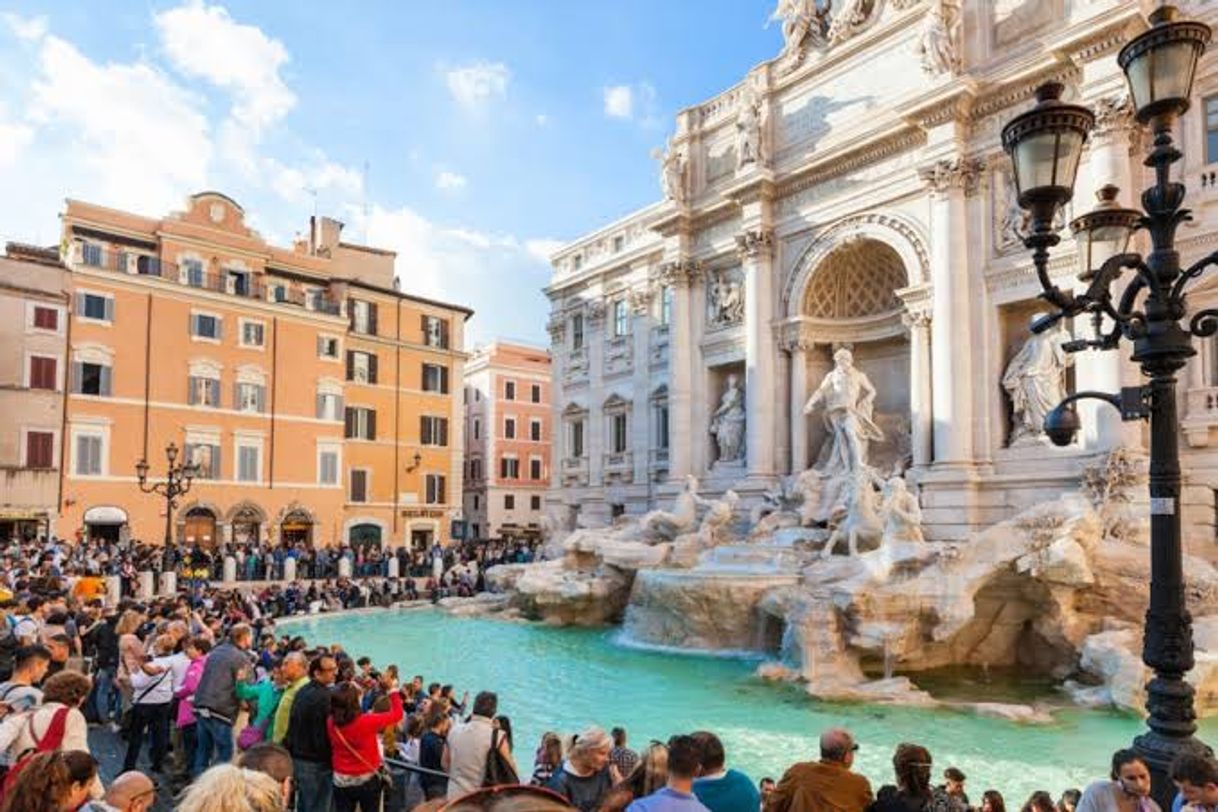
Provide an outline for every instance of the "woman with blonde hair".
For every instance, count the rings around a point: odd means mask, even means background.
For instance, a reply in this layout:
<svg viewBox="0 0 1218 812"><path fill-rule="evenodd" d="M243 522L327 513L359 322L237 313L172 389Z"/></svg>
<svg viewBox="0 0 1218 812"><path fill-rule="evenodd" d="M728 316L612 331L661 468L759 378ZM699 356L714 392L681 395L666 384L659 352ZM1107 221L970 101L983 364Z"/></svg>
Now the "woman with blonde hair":
<svg viewBox="0 0 1218 812"><path fill-rule="evenodd" d="M635 800L650 795L666 786L668 779L668 747L659 743L653 743L643 754L638 764L625 779L616 785L606 797L598 812L622 812Z"/></svg>
<svg viewBox="0 0 1218 812"><path fill-rule="evenodd" d="M11 780L6 782L3 800L0 804L0 812L74 812L90 799L92 787L97 781L97 762L87 751L73 750L44 752L32 757Z"/></svg>
<svg viewBox="0 0 1218 812"><path fill-rule="evenodd" d="M136 633L143 622L143 614L133 609L127 609L120 616L115 628L115 633L118 637L119 661L116 680L122 696L124 710L130 707L132 695L131 674L141 668L146 659L143 644Z"/></svg>
<svg viewBox="0 0 1218 812"><path fill-rule="evenodd" d="M179 797L176 808L177 812L284 812L284 806L280 784L268 774L226 763L216 765L208 769L192 782Z"/></svg>
<svg viewBox="0 0 1218 812"><path fill-rule="evenodd" d="M566 760L547 785L548 789L555 791L582 812L595 812L613 787L622 780L617 770L608 760L613 744L611 737L602 728L593 726L583 731L575 738Z"/></svg>

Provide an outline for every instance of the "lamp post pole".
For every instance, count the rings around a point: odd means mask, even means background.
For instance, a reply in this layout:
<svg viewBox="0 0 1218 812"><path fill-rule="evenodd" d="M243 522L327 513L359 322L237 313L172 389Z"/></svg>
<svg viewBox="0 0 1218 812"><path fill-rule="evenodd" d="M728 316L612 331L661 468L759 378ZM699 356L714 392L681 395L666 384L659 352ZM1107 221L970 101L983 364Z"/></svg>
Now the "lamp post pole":
<svg viewBox="0 0 1218 812"><path fill-rule="evenodd" d="M164 542L166 549L174 545L172 529L173 515L179 497L190 491L193 479L197 474L197 465L187 462L176 464L179 450L173 442L166 447L166 457L167 461L166 478L161 482L148 482L149 463L142 458L136 465L139 487L142 492L150 494L154 493L159 494L165 499L166 507Z"/></svg>
<svg viewBox="0 0 1218 812"><path fill-rule="evenodd" d="M1218 334L1218 310L1204 310L1189 318L1184 288L1218 260L1218 252L1183 270L1175 244L1177 226L1191 217L1184 205L1185 185L1170 180L1170 168L1182 157L1171 136L1174 121L1187 110L1197 61L1211 38L1208 25L1179 19L1175 7L1163 6L1151 16L1151 28L1125 46L1117 57L1128 81L1138 121L1153 130L1153 147L1143 163L1154 170L1156 182L1142 193L1142 211L1118 207L1115 187L1100 190L1100 206L1071 223L1078 249L1081 293L1060 289L1048 276L1049 250L1060 241L1052 225L1054 215L1071 199L1079 158L1095 117L1087 108L1061 102L1061 85L1047 84L1037 91L1038 105L1005 125L1002 144L1013 160L1020 205L1030 213L1031 227L1024 244L1030 249L1045 299L1057 309L1032 327L1038 333L1064 318L1089 315L1093 337L1069 341L1064 348L1073 352L1089 349L1114 351L1126 340L1147 382L1115 393L1081 392L1067 398L1045 417L1044 431L1058 446L1072 443L1080 426L1075 404L1080 399L1099 399L1119 409L1124 420L1150 420L1149 472L1151 557L1150 600L1144 623L1143 662L1155 673L1147 685L1148 731L1135 738L1134 747L1151 769L1154 796L1164 810L1170 807L1175 791L1169 773L1173 759L1184 753L1210 753L1209 747L1197 739L1193 687L1184 679L1195 663L1191 619L1186 603L1179 507L1181 480L1175 375L1195 353L1191 339ZM1148 230L1152 248L1145 258L1127 250L1133 231ZM1118 299L1111 288L1128 270L1134 273Z"/></svg>

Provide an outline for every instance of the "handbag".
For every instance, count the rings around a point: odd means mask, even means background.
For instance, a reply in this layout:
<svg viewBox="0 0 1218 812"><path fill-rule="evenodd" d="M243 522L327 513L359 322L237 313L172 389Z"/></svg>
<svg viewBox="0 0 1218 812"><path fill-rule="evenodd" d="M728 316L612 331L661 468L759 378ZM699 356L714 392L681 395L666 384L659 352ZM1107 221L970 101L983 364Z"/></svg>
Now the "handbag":
<svg viewBox="0 0 1218 812"><path fill-rule="evenodd" d="M239 750L244 751L264 741L265 737L266 729L270 721L269 717L260 724L248 724L239 732L237 743Z"/></svg>
<svg viewBox="0 0 1218 812"><path fill-rule="evenodd" d="M137 696L133 700L131 704L123 710L120 721L120 735L122 739L127 740L130 738L134 725L134 721L133 708L153 690L163 682L172 673L166 670L158 680L147 687Z"/></svg>
<svg viewBox="0 0 1218 812"><path fill-rule="evenodd" d="M499 738L502 734L500 730L496 729L492 733L491 746L486 758L486 765L484 771L482 787L493 787L507 785L515 785L520 783L519 777L515 768L509 758L499 748Z"/></svg>
<svg viewBox="0 0 1218 812"><path fill-rule="evenodd" d="M383 764L378 768L373 768L364 756L352 746L342 734L337 725L332 726L335 733L343 744L365 767L369 768L381 782L382 788L385 792L390 792L393 788L393 778L387 767Z"/></svg>

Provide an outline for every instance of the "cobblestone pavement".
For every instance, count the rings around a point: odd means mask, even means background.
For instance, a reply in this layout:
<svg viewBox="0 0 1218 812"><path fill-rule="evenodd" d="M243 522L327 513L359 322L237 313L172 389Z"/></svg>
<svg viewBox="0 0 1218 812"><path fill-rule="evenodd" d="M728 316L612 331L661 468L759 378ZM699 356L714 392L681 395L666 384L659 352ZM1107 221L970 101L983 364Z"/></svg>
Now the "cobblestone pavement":
<svg viewBox="0 0 1218 812"><path fill-rule="evenodd" d="M100 763L100 772L103 784L108 785L121 771L127 743L117 734L106 727L93 725L89 728L88 739L91 752ZM168 812L173 809L173 795L169 776L149 773L158 787L157 802L153 808L153 812ZM147 772L149 766L146 754L140 759L139 768Z"/></svg>

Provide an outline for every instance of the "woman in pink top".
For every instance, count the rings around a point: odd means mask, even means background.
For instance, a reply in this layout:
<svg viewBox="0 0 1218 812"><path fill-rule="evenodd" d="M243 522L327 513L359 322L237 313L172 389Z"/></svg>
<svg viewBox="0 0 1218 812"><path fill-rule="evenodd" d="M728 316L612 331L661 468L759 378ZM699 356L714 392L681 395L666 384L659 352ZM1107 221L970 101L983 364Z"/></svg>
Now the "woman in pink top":
<svg viewBox="0 0 1218 812"><path fill-rule="evenodd" d="M196 745L196 719L193 708L194 693L203 673L211 643L204 637L190 637L184 645L183 651L190 660L182 684L175 689L175 696L179 701L176 722L176 726L181 732L181 736L185 751L187 765L192 764Z"/></svg>

